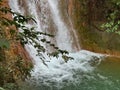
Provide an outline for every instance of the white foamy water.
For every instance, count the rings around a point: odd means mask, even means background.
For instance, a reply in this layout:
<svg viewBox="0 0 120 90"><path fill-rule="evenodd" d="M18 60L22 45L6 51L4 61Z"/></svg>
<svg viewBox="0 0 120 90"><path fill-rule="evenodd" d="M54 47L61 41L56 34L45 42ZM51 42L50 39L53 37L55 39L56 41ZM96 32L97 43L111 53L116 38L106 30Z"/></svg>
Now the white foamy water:
<svg viewBox="0 0 120 90"><path fill-rule="evenodd" d="M58 29L56 37L57 39L57 44L59 48L64 50L73 51L72 46L72 36L71 38L70 33L64 22L62 20L60 16L60 13L58 7L58 1L60 0L48 0L50 7L53 17L53 20L57 27L57 31Z"/></svg>
<svg viewBox="0 0 120 90"><path fill-rule="evenodd" d="M95 63L96 66L99 65L99 64L103 58L103 55L98 54L90 52L85 50L81 50L81 51L74 53L70 53L70 56L74 58L74 60L69 60L66 64L65 62L61 57L57 58L53 57L49 58L51 57L45 57L47 66L44 65L41 60L40 60L36 58L36 60L38 60L36 64L35 65L33 72L31 72L33 77L32 76L33 82L34 80L38 81L36 83L34 82L34 83L39 85L41 82L45 84L46 85L48 85L52 83L57 83L54 85L64 84L64 81L78 83L76 82L81 82L79 81L78 80L81 75L81 73L91 73L94 69L96 67L91 64L94 63ZM76 73L79 73L78 77L75 77ZM95 61L92 61L93 60Z"/></svg>
<svg viewBox="0 0 120 90"><path fill-rule="evenodd" d="M45 63L48 65L46 66L41 59L37 56L36 55L36 50L33 46L29 45L26 45L26 49L27 49L30 55L33 59L34 65L33 71L31 72L31 76L32 76L29 81L39 85L40 84L49 85L52 83L57 83L54 85L64 84L67 80L67 82L71 82L76 83L81 81L78 81L78 76L80 79L80 75L82 75L82 73L89 73L93 71L95 67L95 65L99 64L103 56L104 55L97 54L87 51L83 50L77 51L73 49L72 40L73 37L71 35L67 27L64 22L63 22L61 17L60 14L58 6L59 0L36 0L38 1L30 0L26 0L26 7L22 5L20 5L19 0L9 0L10 7L11 7L14 11L19 12L24 14L26 11L29 16L29 14L32 15L36 20L37 24L28 24L31 26L35 26L37 31L43 31L43 32L48 29L49 24L48 21L50 17L49 16L51 13L52 19L57 30L56 29L57 34L55 38L57 43L57 45L59 48L67 50L71 52L75 51L77 52L71 53L68 55L74 58L74 60L69 60L66 64L65 62L60 55L59 58L53 57L48 57L44 52L43 55L45 58ZM50 13L47 12L49 9ZM77 45L78 45L78 43L74 44ZM23 1L25 0L21 0L21 2ZM38 7L39 5L39 9Z"/></svg>

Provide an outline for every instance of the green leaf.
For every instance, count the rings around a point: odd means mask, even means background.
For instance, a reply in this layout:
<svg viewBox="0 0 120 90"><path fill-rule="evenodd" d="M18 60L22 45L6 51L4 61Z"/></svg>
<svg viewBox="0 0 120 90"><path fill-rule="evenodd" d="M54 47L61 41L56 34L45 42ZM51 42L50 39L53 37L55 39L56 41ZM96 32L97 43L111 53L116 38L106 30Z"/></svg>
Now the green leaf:
<svg viewBox="0 0 120 90"><path fill-rule="evenodd" d="M10 31L11 35L13 35L17 32L15 30L11 29Z"/></svg>
<svg viewBox="0 0 120 90"><path fill-rule="evenodd" d="M0 87L0 90L6 90L4 88Z"/></svg>
<svg viewBox="0 0 120 90"><path fill-rule="evenodd" d="M1 40L0 38L0 47L3 48L9 49L10 48L10 44L8 40L2 38Z"/></svg>

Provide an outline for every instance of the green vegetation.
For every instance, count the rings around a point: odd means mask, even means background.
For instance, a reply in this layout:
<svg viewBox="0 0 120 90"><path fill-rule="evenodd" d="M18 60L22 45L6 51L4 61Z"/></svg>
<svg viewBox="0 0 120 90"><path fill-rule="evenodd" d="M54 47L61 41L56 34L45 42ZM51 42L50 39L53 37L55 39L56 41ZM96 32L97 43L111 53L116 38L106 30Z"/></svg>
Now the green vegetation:
<svg viewBox="0 0 120 90"><path fill-rule="evenodd" d="M30 76L30 72L32 68L32 64L31 63L26 61L23 56L19 55L10 56L13 54L9 54L11 49L12 44L16 44L21 43L21 44L24 48L25 44L30 44L34 47L35 47L37 51L37 55L38 55L45 65L48 65L44 62L44 58L42 54L43 53L47 51L43 46L39 43L40 41L46 44L47 44L55 49L54 52L48 53L49 57L50 56L58 57L60 53L61 54L62 54L63 59L67 62L68 59L72 59L72 57L67 56L68 52L66 50L62 50L57 47L52 43L44 38L39 39L38 37L44 36L53 37L55 36L43 32L39 32L35 30L37 28L33 27L27 27L26 24L30 22L32 23L36 23L36 21L31 17L22 15L18 13L14 12L9 8L2 6L2 0L0 0L0 36L0 90L4 90L3 88L5 88L5 90L14 90L18 90L19 82L23 81L29 77ZM14 16L13 19L7 18L3 16L8 14ZM22 31L19 32L17 31L18 29Z"/></svg>
<svg viewBox="0 0 120 90"><path fill-rule="evenodd" d="M106 14L106 19L107 19L105 23L104 24L103 23L101 27L108 32L112 32L116 33L120 35L120 29L119 31L120 27L120 10L119 12L120 8L120 1L118 0L110 0L107 5L105 9L106 9L107 13Z"/></svg>
<svg viewBox="0 0 120 90"><path fill-rule="evenodd" d="M24 21L20 21L21 19L19 21L16 19L17 15L17 13L16 16L13 20L9 18L5 17L5 15L11 14L9 15L16 14L13 12L11 12L11 10L9 8L5 7L2 6L2 0L0 0L0 90L4 90L3 88L5 88L5 90L14 90L18 90L19 81L24 81L28 77L30 76L30 72L32 68L32 66L31 62L26 61L24 57L18 54L13 53L13 50L11 49L15 49L11 46L14 44L18 45L18 44L20 40L21 39L17 39L18 37L17 27L19 27L17 23L15 22L18 22L22 24L22 22L25 22L25 19ZM20 17L19 14L18 16Z"/></svg>

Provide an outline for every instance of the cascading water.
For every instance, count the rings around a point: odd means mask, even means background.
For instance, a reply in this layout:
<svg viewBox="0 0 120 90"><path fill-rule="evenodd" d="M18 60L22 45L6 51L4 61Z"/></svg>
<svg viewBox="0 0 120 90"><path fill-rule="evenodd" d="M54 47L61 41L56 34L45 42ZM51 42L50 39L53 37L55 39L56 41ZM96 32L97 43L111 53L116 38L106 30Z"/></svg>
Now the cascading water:
<svg viewBox="0 0 120 90"><path fill-rule="evenodd" d="M93 87L92 89L86 82L89 82L90 85L91 80L97 81L96 78L97 77L99 77L100 81L101 80L107 79L99 74L95 74L95 76L92 73L97 65L99 64L103 55L97 54L84 50L82 50L78 51L79 47L77 41L73 41L77 39L77 38L71 35L69 30L67 26L60 15L60 12L58 7L59 3L60 0L14 0L9 0L9 4L12 9L16 12L18 12L22 14L32 15L35 19L37 23L38 24L30 24L27 26L35 26L37 31L40 31L49 33L54 34L56 35L53 41L52 39L47 37L47 39L48 39L55 43L60 49L64 49L69 51L70 53L69 55L75 59L73 60L69 60L66 64L65 62L62 58L61 55L59 58L53 57L49 57L45 54L44 54L47 66L45 66L40 58L36 56L36 49L33 47L29 45L26 45L26 49L27 49L30 55L33 59L34 63L34 68L32 72L31 71L31 75L32 77L27 81L30 83L30 87L29 85L28 90L59 90L57 89L66 90L100 90L98 89ZM74 87L73 89L70 87ZM23 89L23 90L27 90L27 89ZM105 84L108 85L110 84ZM78 87L80 88L75 88ZM109 89L104 89L107 90Z"/></svg>
<svg viewBox="0 0 120 90"><path fill-rule="evenodd" d="M59 48L70 51L71 52L76 50L72 49L77 46L72 47L72 45L73 41L71 40L73 40L71 36L69 35L71 35L70 32L65 24L62 20L61 15L60 17L60 13L58 9L58 5L59 1L57 0L48 0L52 14L52 16L53 20L57 27L57 31L58 29L57 34L56 40L57 38L57 44Z"/></svg>

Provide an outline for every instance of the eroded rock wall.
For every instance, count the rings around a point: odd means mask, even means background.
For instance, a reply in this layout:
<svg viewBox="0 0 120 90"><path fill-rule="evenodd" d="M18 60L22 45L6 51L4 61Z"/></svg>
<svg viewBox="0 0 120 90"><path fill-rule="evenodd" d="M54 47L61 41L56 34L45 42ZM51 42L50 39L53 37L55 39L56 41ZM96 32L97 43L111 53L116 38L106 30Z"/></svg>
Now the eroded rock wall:
<svg viewBox="0 0 120 90"><path fill-rule="evenodd" d="M21 56L23 58L28 61L30 61L30 59L31 59L26 51L22 46L19 41L17 41L11 40L12 38L11 37L10 30L12 29L17 31L15 32L18 32L16 28L14 27L16 26L4 26L4 25L0 27L4 28L6 39L8 39L9 40L10 38L10 45L10 49L6 50L5 51L6 56L8 56L7 59L10 58L8 59L12 58L11 59L17 56ZM4 17L5 18L10 19L8 20L12 20L12 14L9 13L5 14L1 12L0 13L0 18ZM8 0L3 0L2 4L1 2L1 7L8 7L9 9Z"/></svg>
<svg viewBox="0 0 120 90"><path fill-rule="evenodd" d="M103 0L61 0L62 5L61 11L62 10L63 10L64 14L65 18L64 19L66 18L65 14L67 13L69 18L71 19L75 29L79 38L79 42L81 46L82 49L86 49L94 52L98 52L103 53L115 55L120 55L120 36L116 34L110 33L106 33L108 32L103 31L99 28L102 23L104 22L105 18L105 12L104 7L106 4L107 3ZM65 9L67 10L63 9L62 8L67 8Z"/></svg>

